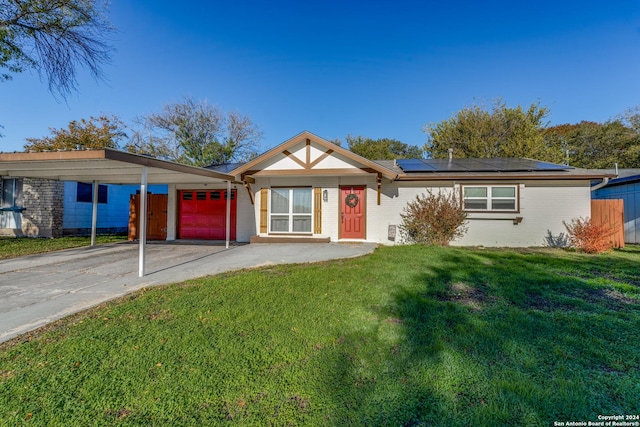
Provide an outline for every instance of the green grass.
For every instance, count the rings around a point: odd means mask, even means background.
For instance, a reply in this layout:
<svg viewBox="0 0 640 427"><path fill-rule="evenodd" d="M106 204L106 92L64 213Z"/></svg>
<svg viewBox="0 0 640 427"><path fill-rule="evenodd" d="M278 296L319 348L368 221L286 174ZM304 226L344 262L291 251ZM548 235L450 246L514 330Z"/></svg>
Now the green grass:
<svg viewBox="0 0 640 427"><path fill-rule="evenodd" d="M6 259L60 250L86 246L90 245L91 240L90 237L80 236L56 238L52 239L46 238L12 237L4 237L0 236L0 259ZM97 235L95 243L100 244L125 241L128 237L120 235Z"/></svg>
<svg viewBox="0 0 640 427"><path fill-rule="evenodd" d="M82 426L309 425L343 426L348 425L553 425L554 421L597 421L597 415L640 414L640 248L634 247L596 257L558 250L490 250L409 246L379 248L371 256L318 264L270 267L221 275L143 291L61 321L44 330L0 346L0 425Z"/></svg>

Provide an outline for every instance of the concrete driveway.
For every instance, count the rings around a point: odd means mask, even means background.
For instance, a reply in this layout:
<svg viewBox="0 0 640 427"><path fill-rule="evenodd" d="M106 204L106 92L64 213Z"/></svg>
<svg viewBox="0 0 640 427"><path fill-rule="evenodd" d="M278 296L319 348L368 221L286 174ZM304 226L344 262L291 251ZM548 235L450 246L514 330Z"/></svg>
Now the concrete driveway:
<svg viewBox="0 0 640 427"><path fill-rule="evenodd" d="M224 245L218 245L189 242L164 243L148 243L146 253L146 277L138 278L138 244L123 243L81 248L0 261L0 343L53 321L145 287L166 284L238 269L278 264L315 262L333 259L356 257L373 252L377 245L368 243L288 244L264 244L238 245L225 249Z"/></svg>

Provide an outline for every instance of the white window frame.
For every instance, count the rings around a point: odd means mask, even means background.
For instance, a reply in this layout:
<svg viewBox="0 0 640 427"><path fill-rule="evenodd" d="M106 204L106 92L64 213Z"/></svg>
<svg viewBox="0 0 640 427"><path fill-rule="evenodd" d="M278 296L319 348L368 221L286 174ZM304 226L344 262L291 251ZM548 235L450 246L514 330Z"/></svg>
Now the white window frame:
<svg viewBox="0 0 640 427"><path fill-rule="evenodd" d="M313 233L314 209L313 187L272 187L269 192L269 208L268 231L271 234L299 234L310 235ZM294 213L294 201L293 192L296 190L308 190L310 195L310 204L308 213ZM288 202L289 200L288 212L284 213L276 213L272 212L272 205L274 198L274 191L288 191ZM279 216L282 217L287 216L288 222L288 230L272 230L272 219ZM310 225L309 230L299 231L293 231L295 218L308 218Z"/></svg>
<svg viewBox="0 0 640 427"><path fill-rule="evenodd" d="M470 184L461 186L461 201L464 210L470 212L519 212L519 185L515 184L500 184L482 185ZM465 188L485 188L487 195L482 197L465 197ZM514 197L494 197L493 192L495 188L514 188ZM514 208L512 209L493 208L493 200L498 201L504 201L508 200L514 202ZM486 209L470 208L466 207L466 200L486 201Z"/></svg>

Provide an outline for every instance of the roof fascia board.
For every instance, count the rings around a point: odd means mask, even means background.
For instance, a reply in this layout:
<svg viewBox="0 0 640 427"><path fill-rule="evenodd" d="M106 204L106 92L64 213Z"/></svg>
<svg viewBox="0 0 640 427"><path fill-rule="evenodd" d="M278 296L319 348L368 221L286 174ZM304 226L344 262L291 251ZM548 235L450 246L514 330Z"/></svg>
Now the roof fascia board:
<svg viewBox="0 0 640 427"><path fill-rule="evenodd" d="M569 174L565 175L559 174L533 174L529 175L523 174L510 174L506 173L494 174L485 174L471 175L444 173L427 174L414 175L402 174L398 175L397 181L433 181L456 180L481 180L485 179L498 180L512 180L516 179L537 180L547 180L551 179L564 180L575 180L600 179L611 176L606 174Z"/></svg>
<svg viewBox="0 0 640 427"><path fill-rule="evenodd" d="M34 165L39 162L72 161L112 160L132 165L143 166L185 174L205 177L238 183L233 175L214 171L208 169L152 158L137 154L124 152L117 150L105 148L100 150L67 151L16 153L0 153L0 164L4 163L9 164L13 162L34 162ZM96 175L100 175L99 168L96 168Z"/></svg>
<svg viewBox="0 0 640 427"><path fill-rule="evenodd" d="M63 151L26 152L10 153L0 153L0 162L40 161L71 160L94 160L105 159L105 149L100 150L85 150Z"/></svg>
<svg viewBox="0 0 640 427"><path fill-rule="evenodd" d="M235 181L235 176L214 171L204 168L177 163L153 158L137 154L124 152L117 150L105 149L105 159L120 161L139 165L189 174L219 179L226 181Z"/></svg>

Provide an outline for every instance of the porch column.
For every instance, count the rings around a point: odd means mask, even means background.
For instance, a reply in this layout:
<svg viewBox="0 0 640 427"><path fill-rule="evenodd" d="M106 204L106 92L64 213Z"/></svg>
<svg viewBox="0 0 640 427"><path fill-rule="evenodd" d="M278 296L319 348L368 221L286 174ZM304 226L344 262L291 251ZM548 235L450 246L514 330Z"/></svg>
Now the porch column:
<svg viewBox="0 0 640 427"><path fill-rule="evenodd" d="M226 208L226 248L228 249L230 245L230 224L231 202L231 182L227 180L227 190L226 195L227 193Z"/></svg>
<svg viewBox="0 0 640 427"><path fill-rule="evenodd" d="M145 259L146 239L147 205L147 176L148 172L146 166L143 166L141 175L140 196L140 205L139 230L138 234L139 238L139 277L143 277L145 273Z"/></svg>
<svg viewBox="0 0 640 427"><path fill-rule="evenodd" d="M99 186L98 181L94 180L93 183L92 214L91 237L91 246L95 246L96 242L97 219L98 207L98 194Z"/></svg>

